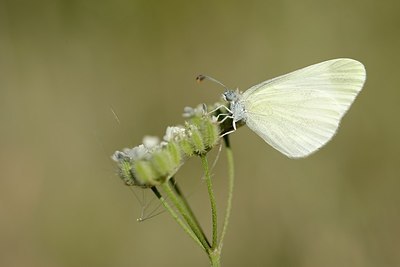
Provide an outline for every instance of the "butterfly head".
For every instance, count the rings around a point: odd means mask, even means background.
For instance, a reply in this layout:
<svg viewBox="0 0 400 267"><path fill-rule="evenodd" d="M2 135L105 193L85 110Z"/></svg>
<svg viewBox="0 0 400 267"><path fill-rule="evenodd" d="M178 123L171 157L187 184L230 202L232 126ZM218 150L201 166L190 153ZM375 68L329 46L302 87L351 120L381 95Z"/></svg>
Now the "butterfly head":
<svg viewBox="0 0 400 267"><path fill-rule="evenodd" d="M230 102L237 102L239 99L239 95L240 93L236 90L237 91L230 90L226 90L223 94L223 96L222 94L224 100Z"/></svg>

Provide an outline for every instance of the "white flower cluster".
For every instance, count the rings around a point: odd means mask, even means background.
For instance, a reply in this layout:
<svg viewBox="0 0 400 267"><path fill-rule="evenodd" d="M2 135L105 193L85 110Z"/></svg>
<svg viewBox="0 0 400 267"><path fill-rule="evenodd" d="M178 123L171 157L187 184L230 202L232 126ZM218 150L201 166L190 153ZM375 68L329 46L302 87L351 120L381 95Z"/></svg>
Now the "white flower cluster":
<svg viewBox="0 0 400 267"><path fill-rule="evenodd" d="M123 151L116 151L111 157L113 161L118 162L122 160L136 161L139 160L145 160L150 158L152 153L166 146L169 142L174 141L178 141L186 136L186 131L184 127L180 126L170 126L166 128L166 132L161 143L159 138L155 136L146 136L143 138L143 142L144 143L132 148L124 148Z"/></svg>
<svg viewBox="0 0 400 267"><path fill-rule="evenodd" d="M182 116L185 118L191 118L197 116L202 116L207 114L207 106L204 104L199 104L198 106L194 108L190 107L185 107Z"/></svg>
<svg viewBox="0 0 400 267"><path fill-rule="evenodd" d="M185 161L192 156L206 153L218 142L220 133L219 125L211 115L207 113L207 108L204 104L194 108L185 108L184 115L188 120L184 126L173 126L167 127L163 140L153 136L144 136L142 144L132 148L125 148L121 151L116 151L111 157L113 161L117 162L119 175L126 185L132 185L144 187L150 187L161 184L171 178Z"/></svg>

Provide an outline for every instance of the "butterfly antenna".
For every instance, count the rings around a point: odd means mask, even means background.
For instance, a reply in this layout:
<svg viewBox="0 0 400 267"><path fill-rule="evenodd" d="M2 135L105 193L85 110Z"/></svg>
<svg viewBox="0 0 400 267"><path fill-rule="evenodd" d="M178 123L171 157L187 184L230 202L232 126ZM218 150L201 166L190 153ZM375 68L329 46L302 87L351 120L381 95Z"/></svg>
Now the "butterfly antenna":
<svg viewBox="0 0 400 267"><path fill-rule="evenodd" d="M218 84L225 88L226 91L230 90L224 85L224 84L217 80L209 76L203 75L199 75L196 77L196 81L199 83L203 81L204 80L209 80Z"/></svg>

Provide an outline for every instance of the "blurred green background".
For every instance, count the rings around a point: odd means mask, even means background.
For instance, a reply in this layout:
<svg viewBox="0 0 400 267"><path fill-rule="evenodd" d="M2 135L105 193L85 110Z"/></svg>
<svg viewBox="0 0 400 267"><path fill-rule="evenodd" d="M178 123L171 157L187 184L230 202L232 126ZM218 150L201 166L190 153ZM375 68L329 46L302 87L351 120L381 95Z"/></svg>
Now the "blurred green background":
<svg viewBox="0 0 400 267"><path fill-rule="evenodd" d="M336 137L322 150L306 159L290 160L266 144L245 126L231 136L235 155L237 176L232 215L222 257L223 266L380 266L400 266L400 161L399 91L400 2L371 0L297 1L136 1L44 0L34 1L0 1L0 266L208 266L207 257L166 213L140 223L135 222L141 214L141 205L117 177L110 156L115 150L140 144L144 135L163 136L166 126L184 123L181 115L183 107L216 102L223 89L212 83L196 84L194 78L201 73L213 76L230 87L244 90L254 84L307 65L338 57L350 57L363 62L367 70L367 83L344 120ZM201 182L200 160L192 159L177 176L206 229L209 231L210 213L205 186ZM219 209L223 211L227 185L225 156L222 152L220 162L213 171ZM121 124L116 122L111 108L117 113Z"/></svg>

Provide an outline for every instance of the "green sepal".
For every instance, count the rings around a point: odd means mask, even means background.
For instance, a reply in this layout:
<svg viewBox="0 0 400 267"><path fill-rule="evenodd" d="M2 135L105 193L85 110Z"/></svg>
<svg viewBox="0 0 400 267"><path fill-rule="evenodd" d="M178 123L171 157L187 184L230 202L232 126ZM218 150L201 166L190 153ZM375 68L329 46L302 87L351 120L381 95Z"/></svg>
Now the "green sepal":
<svg viewBox="0 0 400 267"><path fill-rule="evenodd" d="M193 156L194 155L194 151L193 147L191 143L188 139L189 138L185 138L179 141L179 143L180 148L183 152L183 153L189 157Z"/></svg>
<svg viewBox="0 0 400 267"><path fill-rule="evenodd" d="M195 125L191 125L190 130L190 134L191 132L190 138L191 144L195 153L197 154L201 154L207 151L204 143L203 140L203 136L201 132L197 126Z"/></svg>
<svg viewBox="0 0 400 267"><path fill-rule="evenodd" d="M154 153L152 158L150 160L155 172L157 173L156 180L161 180L163 176L164 177L168 175L168 174L173 168L168 151L164 150L161 150Z"/></svg>
<svg viewBox="0 0 400 267"><path fill-rule="evenodd" d="M174 169L179 165L180 165L182 159L182 155L179 147L177 143L175 142L170 142L166 147L166 149L169 153L171 159L171 163L175 166L173 167Z"/></svg>
<svg viewBox="0 0 400 267"><path fill-rule="evenodd" d="M203 141L208 149L210 149L215 146L218 141L220 136L219 133L219 128L217 124L212 121L208 118L203 120L202 127L203 137Z"/></svg>
<svg viewBox="0 0 400 267"><path fill-rule="evenodd" d="M121 161L119 164L119 176L123 181L126 185L131 186L136 184L136 182L131 170L132 167L130 162L128 161Z"/></svg>
<svg viewBox="0 0 400 267"><path fill-rule="evenodd" d="M133 169L135 176L138 180L141 186L144 186L149 187L154 186L160 184L157 180L156 177L158 177L158 175L150 161L144 160L138 160L133 163Z"/></svg>

